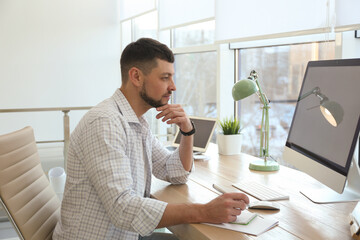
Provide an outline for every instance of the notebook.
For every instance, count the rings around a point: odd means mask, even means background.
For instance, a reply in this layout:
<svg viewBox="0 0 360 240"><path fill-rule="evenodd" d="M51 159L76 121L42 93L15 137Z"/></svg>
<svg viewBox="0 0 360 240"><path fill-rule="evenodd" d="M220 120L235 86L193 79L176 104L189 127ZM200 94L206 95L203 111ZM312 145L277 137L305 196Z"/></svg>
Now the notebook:
<svg viewBox="0 0 360 240"><path fill-rule="evenodd" d="M248 225L252 220L258 216L256 213L248 212L250 211L244 210L246 211L242 211L240 215L238 215L236 220L234 222L230 222L233 224Z"/></svg>
<svg viewBox="0 0 360 240"><path fill-rule="evenodd" d="M267 217L265 218L259 215L256 216L256 217L247 224L245 225L229 223L216 224L204 223L203 224L209 225L217 227L226 229L240 232L256 236L258 236L267 231L271 229L279 224L279 221L271 217Z"/></svg>
<svg viewBox="0 0 360 240"><path fill-rule="evenodd" d="M193 151L196 153L202 153L206 152L207 149L213 134L216 124L216 119L214 118L209 118L193 117L193 116L188 118L194 123L196 131L194 135L194 140ZM181 134L178 128L173 141L171 145L166 147L170 150L175 150L180 144Z"/></svg>

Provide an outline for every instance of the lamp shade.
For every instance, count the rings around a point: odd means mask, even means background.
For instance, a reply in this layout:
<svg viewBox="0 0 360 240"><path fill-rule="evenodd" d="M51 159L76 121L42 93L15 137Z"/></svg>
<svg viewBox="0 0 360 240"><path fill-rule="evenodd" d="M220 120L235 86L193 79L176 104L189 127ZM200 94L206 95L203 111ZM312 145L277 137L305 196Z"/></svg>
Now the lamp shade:
<svg viewBox="0 0 360 240"><path fill-rule="evenodd" d="M337 127L341 122L343 118L344 112L343 107L342 109L341 105L336 102L330 101L325 101L320 105L320 109L322 113L325 118L332 126Z"/></svg>
<svg viewBox="0 0 360 240"><path fill-rule="evenodd" d="M249 79L239 80L236 84L235 83L232 89L232 95L234 100L237 101L245 98L249 96L258 91L258 88L255 82Z"/></svg>

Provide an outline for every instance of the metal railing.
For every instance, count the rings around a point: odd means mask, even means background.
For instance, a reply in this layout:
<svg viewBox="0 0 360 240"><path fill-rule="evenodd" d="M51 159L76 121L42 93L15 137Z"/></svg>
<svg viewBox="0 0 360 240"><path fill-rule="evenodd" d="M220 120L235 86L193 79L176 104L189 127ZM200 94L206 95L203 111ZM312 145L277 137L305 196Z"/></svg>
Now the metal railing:
<svg viewBox="0 0 360 240"><path fill-rule="evenodd" d="M66 107L46 108L33 108L13 109L0 109L0 113L9 113L30 112L34 112L55 111L60 111L64 113L63 120L63 128L64 138L65 139L61 140L37 141L37 143L50 143L63 142L64 144L64 148L63 152L64 156L64 165L66 168L66 158L69 145L70 137L70 118L68 114L70 111L79 110L88 110L92 108L93 107L87 106L83 107Z"/></svg>
<svg viewBox="0 0 360 240"><path fill-rule="evenodd" d="M64 148L63 152L64 158L64 165L66 169L66 158L68 150L70 139L70 118L68 114L70 111L79 110L88 110L92 108L91 106L85 106L83 107L67 107L45 108L34 108L12 109L0 109L0 113L9 113L30 112L41 112L56 111L60 111L64 113L63 120L63 127L64 139L60 140L36 141L36 143L52 143L63 142L64 144ZM155 136L160 137L167 137L167 141L170 142L174 136L173 128L169 128L166 134L155 134Z"/></svg>

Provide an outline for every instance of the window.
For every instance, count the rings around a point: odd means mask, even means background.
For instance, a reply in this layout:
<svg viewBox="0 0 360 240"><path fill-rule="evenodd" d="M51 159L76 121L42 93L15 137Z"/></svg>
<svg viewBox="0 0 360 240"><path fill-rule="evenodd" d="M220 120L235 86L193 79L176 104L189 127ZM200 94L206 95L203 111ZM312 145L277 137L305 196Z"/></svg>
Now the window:
<svg viewBox="0 0 360 240"><path fill-rule="evenodd" d="M307 62L312 60L333 59L335 54L335 44L332 40L332 42L312 43L244 49L239 50L239 78L243 79L248 77L251 70L257 71L260 85L270 101L270 108L269 112L270 120L270 141L269 154L275 159L284 164L281 160L282 153L295 108L298 95L306 68ZM255 156L259 156L260 135L261 111L261 103L255 94L238 102L238 116L241 121L243 128L243 139L242 152L250 154Z"/></svg>
<svg viewBox="0 0 360 240"><path fill-rule="evenodd" d="M146 37L156 39L158 39L158 28L157 30L158 24L158 18L157 11L154 11L143 15L136 18L134 18L134 41L138 40L139 38Z"/></svg>
<svg viewBox="0 0 360 240"><path fill-rule="evenodd" d="M217 118L216 103L216 78L217 56L216 52L204 52L200 53L175 54L175 82L177 89L174 93L174 102L183 105L184 109L188 115L206 117L210 117Z"/></svg>
<svg viewBox="0 0 360 240"><path fill-rule="evenodd" d="M209 21L205 22L196 24L192 24L187 26L173 29L173 46L176 48L190 46L203 45L208 44L212 44L214 43L215 25L215 21Z"/></svg>
<svg viewBox="0 0 360 240"><path fill-rule="evenodd" d="M128 20L121 23L121 43L122 50L124 50L126 46L132 42L132 37L131 39L132 34L131 25L131 20Z"/></svg>

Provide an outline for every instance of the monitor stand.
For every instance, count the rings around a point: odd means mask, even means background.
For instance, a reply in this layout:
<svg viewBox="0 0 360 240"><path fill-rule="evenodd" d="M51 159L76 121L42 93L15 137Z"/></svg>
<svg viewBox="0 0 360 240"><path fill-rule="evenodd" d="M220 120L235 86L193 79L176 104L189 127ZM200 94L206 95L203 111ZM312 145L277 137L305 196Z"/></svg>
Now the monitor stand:
<svg viewBox="0 0 360 240"><path fill-rule="evenodd" d="M359 182L360 180L360 176L359 159L360 153L359 140L355 149L351 167L350 168L346 185L345 185L343 193L340 194L329 188L324 185L321 189L311 189L301 190L300 192L308 198L315 203L322 203L320 204L328 203L347 202L356 201L360 201L360 186ZM355 150L358 149L358 151Z"/></svg>

